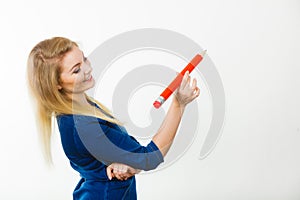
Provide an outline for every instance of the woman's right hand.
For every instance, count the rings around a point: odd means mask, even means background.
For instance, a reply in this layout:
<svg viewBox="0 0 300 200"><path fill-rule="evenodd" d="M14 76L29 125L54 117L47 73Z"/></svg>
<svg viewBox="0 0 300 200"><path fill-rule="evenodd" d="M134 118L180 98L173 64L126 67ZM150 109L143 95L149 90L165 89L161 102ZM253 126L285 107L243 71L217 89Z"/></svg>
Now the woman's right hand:
<svg viewBox="0 0 300 200"><path fill-rule="evenodd" d="M195 98L199 96L200 92L200 90L197 86L197 82L195 78L192 81L192 85L190 84L191 80L188 70L184 75L180 85L176 90L174 99L180 104L178 105L185 107L188 103L192 102Z"/></svg>
<svg viewBox="0 0 300 200"><path fill-rule="evenodd" d="M121 181L126 180L131 177L135 175L136 174L140 173L141 170L135 169L127 165L120 163L113 163L107 167L106 172L109 179L112 180L113 176L114 177Z"/></svg>

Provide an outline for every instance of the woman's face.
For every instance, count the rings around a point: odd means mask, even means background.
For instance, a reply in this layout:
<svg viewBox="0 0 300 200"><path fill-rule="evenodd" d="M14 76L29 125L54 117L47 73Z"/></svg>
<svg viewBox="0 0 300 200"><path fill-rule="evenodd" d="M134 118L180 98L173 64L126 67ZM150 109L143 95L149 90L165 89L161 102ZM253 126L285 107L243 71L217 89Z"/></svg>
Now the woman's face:
<svg viewBox="0 0 300 200"><path fill-rule="evenodd" d="M92 72L91 64L90 63L84 55L83 53L78 47L74 46L72 50L67 53L64 57L62 61L62 67L60 77L60 85L58 85L58 89L62 89L69 93L77 94L82 93L91 88L95 85L95 81L92 76L91 72Z"/></svg>

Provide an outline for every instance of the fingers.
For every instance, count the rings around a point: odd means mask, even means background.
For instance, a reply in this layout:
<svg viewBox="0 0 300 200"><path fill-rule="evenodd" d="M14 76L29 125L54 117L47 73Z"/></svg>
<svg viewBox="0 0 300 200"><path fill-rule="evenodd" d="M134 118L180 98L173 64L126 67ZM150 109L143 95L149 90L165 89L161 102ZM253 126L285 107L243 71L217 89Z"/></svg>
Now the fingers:
<svg viewBox="0 0 300 200"><path fill-rule="evenodd" d="M193 79L193 82L191 88L193 92L194 97L193 95L194 99L195 98L199 96L200 94L200 90L197 86L197 80L195 79Z"/></svg>
<svg viewBox="0 0 300 200"><path fill-rule="evenodd" d="M197 80L194 78L193 80L190 76L188 70L184 75L181 82L179 87L175 94L176 96L177 101L182 105L186 105L192 101L197 97L198 97L200 93L200 89L197 86Z"/></svg>
<svg viewBox="0 0 300 200"><path fill-rule="evenodd" d="M200 95L200 89L197 87L196 87L193 94L193 98L191 99L194 99Z"/></svg>
<svg viewBox="0 0 300 200"><path fill-rule="evenodd" d="M188 72L188 70L185 74L185 75L182 82L183 82L183 83L182 89L186 91L186 93L190 94L194 94L196 90L197 86L197 80L194 78L192 81L192 86L190 82L191 82L191 78Z"/></svg>
<svg viewBox="0 0 300 200"><path fill-rule="evenodd" d="M106 171L107 175L110 180L113 178L113 171L112 173L113 169L111 165L107 167Z"/></svg>
<svg viewBox="0 0 300 200"><path fill-rule="evenodd" d="M188 82L189 78L189 71L186 71L183 77L180 85L180 89L184 89L186 86Z"/></svg>
<svg viewBox="0 0 300 200"><path fill-rule="evenodd" d="M131 167L124 164L116 163L114 163L107 167L107 173L108 177L110 180L114 177L121 181L126 180L131 177L140 172L140 170L137 170Z"/></svg>
<svg viewBox="0 0 300 200"><path fill-rule="evenodd" d="M114 173L115 177L119 180L124 180L123 174L116 171L114 171Z"/></svg>
<svg viewBox="0 0 300 200"><path fill-rule="evenodd" d="M197 80L195 79L194 78L192 84L191 89L194 91L196 89L197 85Z"/></svg>
<svg viewBox="0 0 300 200"><path fill-rule="evenodd" d="M121 180L125 180L123 179L127 176L125 175L127 171L126 169L126 165L118 164L116 164L113 170L113 172L117 179Z"/></svg>

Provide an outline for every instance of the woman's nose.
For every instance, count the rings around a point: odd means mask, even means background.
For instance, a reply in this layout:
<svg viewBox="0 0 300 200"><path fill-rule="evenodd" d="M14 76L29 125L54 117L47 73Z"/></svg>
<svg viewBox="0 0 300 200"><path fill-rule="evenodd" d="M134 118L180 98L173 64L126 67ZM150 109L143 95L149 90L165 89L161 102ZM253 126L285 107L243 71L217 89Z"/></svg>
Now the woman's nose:
<svg viewBox="0 0 300 200"><path fill-rule="evenodd" d="M85 74L87 74L91 73L92 69L90 62L88 62L84 64L85 68Z"/></svg>

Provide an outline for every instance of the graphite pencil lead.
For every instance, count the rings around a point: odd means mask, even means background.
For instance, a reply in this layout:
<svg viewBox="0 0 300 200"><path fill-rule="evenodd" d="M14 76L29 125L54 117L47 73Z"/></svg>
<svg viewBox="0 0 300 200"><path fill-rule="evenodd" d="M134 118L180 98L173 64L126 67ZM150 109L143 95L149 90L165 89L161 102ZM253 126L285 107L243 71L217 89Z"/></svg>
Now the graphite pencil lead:
<svg viewBox="0 0 300 200"><path fill-rule="evenodd" d="M206 54L207 50L202 51L199 55L201 55L203 58L205 54Z"/></svg>

